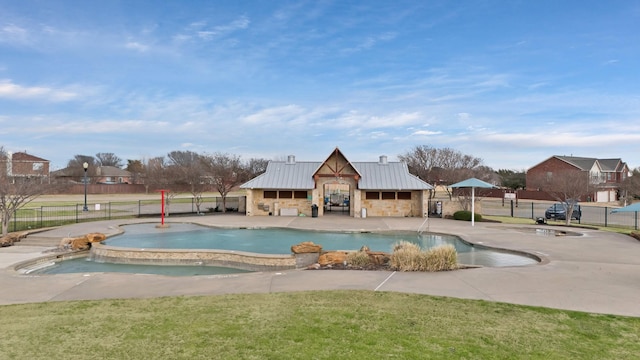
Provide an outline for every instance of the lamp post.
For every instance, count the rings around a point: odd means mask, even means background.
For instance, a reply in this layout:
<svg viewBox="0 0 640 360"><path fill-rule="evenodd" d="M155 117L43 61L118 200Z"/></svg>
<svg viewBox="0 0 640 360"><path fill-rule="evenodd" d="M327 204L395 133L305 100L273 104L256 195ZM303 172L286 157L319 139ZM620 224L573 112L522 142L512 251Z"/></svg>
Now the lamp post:
<svg viewBox="0 0 640 360"><path fill-rule="evenodd" d="M84 162L82 166L83 166L84 172L84 180L83 178L84 186L84 204L83 211L88 211L87 200L87 170L89 166L90 165L86 162Z"/></svg>

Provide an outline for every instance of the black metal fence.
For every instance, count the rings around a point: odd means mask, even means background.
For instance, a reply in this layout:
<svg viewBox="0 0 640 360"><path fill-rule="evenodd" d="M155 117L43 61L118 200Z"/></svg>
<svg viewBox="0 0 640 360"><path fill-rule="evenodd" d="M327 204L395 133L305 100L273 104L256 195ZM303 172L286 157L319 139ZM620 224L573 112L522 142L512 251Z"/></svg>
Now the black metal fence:
<svg viewBox="0 0 640 360"><path fill-rule="evenodd" d="M589 203L580 204L581 215L580 220L572 220L572 223L576 223L608 227L613 227L628 228L638 230L639 228L638 212L629 212L611 213L616 207L594 205L589 205ZM528 218L534 220L541 217L545 218L545 211L554 203L546 202L536 202L526 201L486 199L481 199L482 211L482 215L495 216L503 216L521 218Z"/></svg>
<svg viewBox="0 0 640 360"><path fill-rule="evenodd" d="M137 200L139 201L91 203L87 204L88 211L83 210L85 204L80 204L23 208L15 212L9 225L9 232L18 231L64 225L72 223L128 218L160 216L162 207L161 200ZM165 203L165 216L178 215L185 215L201 213L211 213L222 212L223 204L221 197L203 197L200 206L199 212L194 198L174 198ZM244 208L240 203L245 198L237 197L226 197L226 210L232 212Z"/></svg>

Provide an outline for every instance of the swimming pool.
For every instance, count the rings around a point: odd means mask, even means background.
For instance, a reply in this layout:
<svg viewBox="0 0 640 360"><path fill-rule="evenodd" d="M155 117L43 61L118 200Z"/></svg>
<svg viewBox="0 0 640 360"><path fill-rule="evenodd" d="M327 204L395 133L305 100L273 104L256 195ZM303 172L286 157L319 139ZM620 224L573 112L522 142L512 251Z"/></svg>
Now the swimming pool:
<svg viewBox="0 0 640 360"><path fill-rule="evenodd" d="M110 238L103 243L107 246L137 249L174 249L179 252L188 249L212 249L267 254L290 254L290 246L305 241L312 241L323 246L323 250L357 250L366 245L373 251L391 252L393 245L402 240L415 243L426 249L440 245L450 244L456 248L459 263L474 266L500 267L529 265L539 263L534 257L523 254L488 248L480 245L472 245L453 235L426 233L418 236L415 232L374 233L362 232L338 233L278 228L260 229L230 229L212 228L191 224L172 223L170 228L156 228L155 224L139 224L122 226L124 233ZM223 267L209 266L141 265L102 263L85 259L77 259L59 262L52 266L36 270L31 273L108 272L124 272L160 274L177 276L226 274L247 271Z"/></svg>

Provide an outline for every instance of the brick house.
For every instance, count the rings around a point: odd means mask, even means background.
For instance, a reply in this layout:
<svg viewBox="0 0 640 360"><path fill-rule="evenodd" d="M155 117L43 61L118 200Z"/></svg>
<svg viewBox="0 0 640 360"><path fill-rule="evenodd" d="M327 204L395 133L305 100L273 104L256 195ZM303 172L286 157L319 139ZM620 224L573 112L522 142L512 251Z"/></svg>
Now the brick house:
<svg viewBox="0 0 640 360"><path fill-rule="evenodd" d="M90 169L87 174L90 183L99 184L133 184L132 175L129 171L112 166L97 166ZM65 168L52 172L52 177L59 181L75 183L81 183L84 176L84 173L82 169Z"/></svg>
<svg viewBox="0 0 640 360"><path fill-rule="evenodd" d="M434 187L409 173L406 163L400 162L388 162L386 156L381 156L378 162L350 162L337 147L325 161L297 162L294 156L289 156L287 161L270 161L265 172L239 187L246 190L246 216L272 215L289 216L305 215L313 216L312 206L317 206L318 216L336 212L354 217L379 216L425 217L428 212L429 193ZM336 208L343 208L343 211L335 211Z"/></svg>
<svg viewBox="0 0 640 360"><path fill-rule="evenodd" d="M23 152L17 152L15 153L7 152L6 157L0 160L2 163L2 171L10 178L16 179L19 178L40 178L42 182L48 181L49 175L49 170L50 162L42 158Z"/></svg>
<svg viewBox="0 0 640 360"><path fill-rule="evenodd" d="M618 193L621 183L629 176L630 170L626 163L619 159L603 159L555 155L532 167L526 172L526 178L527 190L535 186L535 179L539 179L545 176L548 177L557 172L573 171L582 172L589 178L591 184L594 185L595 189L589 199L596 202L610 202L618 200Z"/></svg>

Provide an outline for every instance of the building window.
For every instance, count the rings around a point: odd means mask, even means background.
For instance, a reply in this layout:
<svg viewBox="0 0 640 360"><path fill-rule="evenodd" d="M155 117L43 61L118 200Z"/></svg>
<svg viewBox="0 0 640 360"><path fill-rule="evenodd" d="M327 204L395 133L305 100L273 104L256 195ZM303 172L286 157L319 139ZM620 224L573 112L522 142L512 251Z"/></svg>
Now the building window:
<svg viewBox="0 0 640 360"><path fill-rule="evenodd" d="M382 199L385 200L395 200L395 192L382 192Z"/></svg>
<svg viewBox="0 0 640 360"><path fill-rule="evenodd" d="M307 191L294 191L294 198L297 199L306 199L307 197Z"/></svg>
<svg viewBox="0 0 640 360"><path fill-rule="evenodd" d="M398 192L397 195L397 199L400 200L411 200L411 192Z"/></svg>
<svg viewBox="0 0 640 360"><path fill-rule="evenodd" d="M277 198L277 191L264 191L263 196L266 199L273 199Z"/></svg>
<svg viewBox="0 0 640 360"><path fill-rule="evenodd" d="M291 191L279 191L279 195L278 197L282 199L291 199L293 196L293 192Z"/></svg>
<svg viewBox="0 0 640 360"><path fill-rule="evenodd" d="M379 192L366 192L365 195L366 200L379 200Z"/></svg>
<svg viewBox="0 0 640 360"><path fill-rule="evenodd" d="M35 171L41 171L43 168L43 164L38 162L32 164L32 170Z"/></svg>

